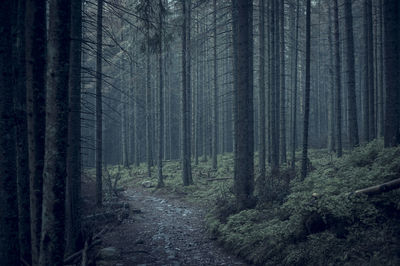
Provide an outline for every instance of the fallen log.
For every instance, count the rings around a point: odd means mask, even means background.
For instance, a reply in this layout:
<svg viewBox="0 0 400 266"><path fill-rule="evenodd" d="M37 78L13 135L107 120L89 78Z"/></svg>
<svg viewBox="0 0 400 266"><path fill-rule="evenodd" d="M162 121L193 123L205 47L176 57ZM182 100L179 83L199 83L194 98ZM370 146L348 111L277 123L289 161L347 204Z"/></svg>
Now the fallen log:
<svg viewBox="0 0 400 266"><path fill-rule="evenodd" d="M211 182L212 181L219 181L233 179L230 177L226 177L224 178L214 178L206 179L206 180Z"/></svg>
<svg viewBox="0 0 400 266"><path fill-rule="evenodd" d="M390 191L396 189L400 188L400 178L387 182L382 184L369 187L355 191L354 194L358 195L360 194L373 195L382 193Z"/></svg>

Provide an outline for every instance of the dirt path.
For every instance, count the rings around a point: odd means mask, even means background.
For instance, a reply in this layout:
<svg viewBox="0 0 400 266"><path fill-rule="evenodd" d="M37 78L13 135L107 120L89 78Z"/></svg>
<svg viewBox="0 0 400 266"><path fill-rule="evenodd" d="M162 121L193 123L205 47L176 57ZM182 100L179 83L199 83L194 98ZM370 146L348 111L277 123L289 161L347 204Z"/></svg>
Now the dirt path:
<svg viewBox="0 0 400 266"><path fill-rule="evenodd" d="M103 241L105 245L115 247L120 253L117 260L112 265L124 266L137 265L145 266L156 265L193 265L197 266L204 265L247 265L235 257L229 255L220 248L215 241L209 238L203 223L204 211L190 206L176 199L168 199L162 196L154 195L141 189L130 189L124 193L131 206L132 209L141 211L132 215L115 229L104 236Z"/></svg>

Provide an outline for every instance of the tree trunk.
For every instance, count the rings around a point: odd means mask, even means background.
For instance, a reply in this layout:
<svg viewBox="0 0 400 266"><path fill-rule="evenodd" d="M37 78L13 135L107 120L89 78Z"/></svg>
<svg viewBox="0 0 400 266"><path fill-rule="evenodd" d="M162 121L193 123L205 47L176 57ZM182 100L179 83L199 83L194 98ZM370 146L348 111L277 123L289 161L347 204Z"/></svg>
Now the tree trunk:
<svg viewBox="0 0 400 266"><path fill-rule="evenodd" d="M400 4L398 0L384 0L384 61L385 75L386 93L385 106L386 104L385 115L384 142L385 147L393 147L400 144L399 122L400 112L399 94L400 90L400 18L399 14Z"/></svg>
<svg viewBox="0 0 400 266"><path fill-rule="evenodd" d="M97 33L96 40L97 44L96 51L97 49L96 58L96 202L97 206L102 206L102 142L102 80L102 49L103 33L102 35L103 27L103 0L98 0L97 5Z"/></svg>
<svg viewBox="0 0 400 266"><path fill-rule="evenodd" d="M252 0L240 1L232 0L233 35L234 49L234 64L236 68L233 74L238 76L234 79L235 84L235 138L234 161L234 191L236 198L237 209L241 210L254 206L253 194L254 186L254 165L253 158L254 154L253 115L253 35Z"/></svg>
<svg viewBox="0 0 400 266"><path fill-rule="evenodd" d="M297 98L298 76L298 71L297 67L298 63L298 41L299 25L299 21L300 9L299 0L297 0L296 5L296 23L295 44L295 49L294 54L295 52L294 69L294 91L293 102L294 100L293 107L293 123L292 128L293 126L292 133L292 158L291 165L294 170L295 168L295 159L296 161L295 155L296 145L297 123Z"/></svg>
<svg viewBox="0 0 400 266"><path fill-rule="evenodd" d="M336 134L337 152L337 156L340 157L342 156L342 115L341 92L341 65L340 50L339 27L339 17L338 4L338 0L334 0L334 35L335 41L334 48L335 66L335 80L336 102Z"/></svg>
<svg viewBox="0 0 400 266"><path fill-rule="evenodd" d="M374 53L373 38L372 5L372 0L365 0L366 32L366 43L367 47L366 52L366 58L367 74L366 79L368 91L368 97L365 97L369 100L368 107L369 105L368 114L368 129L369 133L368 134L368 141L376 138L375 113L375 107L374 84Z"/></svg>
<svg viewBox="0 0 400 266"><path fill-rule="evenodd" d="M27 263L31 264L31 244L30 221L29 175L29 163L27 131L26 81L25 56L25 1L15 1L15 5L13 18L17 21L13 23L15 30L14 48L13 55L14 66L15 98L14 107L15 105L16 137L16 169L18 200L18 225L19 237L20 255Z"/></svg>
<svg viewBox="0 0 400 266"><path fill-rule="evenodd" d="M188 84L190 80L188 82L188 69L187 65L188 53L188 16L188 10L187 1L182 0L183 15L182 34L182 153L181 157L182 161L182 175L183 185L186 186L190 185L192 182L191 162L190 145L190 134L189 130L190 126L189 106L188 102L190 99L188 91Z"/></svg>
<svg viewBox="0 0 400 266"><path fill-rule="evenodd" d="M146 155L147 163L148 177L151 177L151 168L153 165L153 156L152 158L153 152L153 140L152 135L153 137L152 128L152 102L151 85L150 81L151 77L150 54L150 50L149 46L150 44L149 27L146 30L146 42L147 40L146 49Z"/></svg>
<svg viewBox="0 0 400 266"><path fill-rule="evenodd" d="M354 54L354 48L353 27L352 0L345 0L344 4L345 20L346 47L346 56L347 78L348 102L348 119L349 124L348 129L349 145L351 148L359 145L358 129L357 114L357 109L355 87L355 72L354 61L355 63Z"/></svg>
<svg viewBox="0 0 400 266"><path fill-rule="evenodd" d="M332 18L331 5L328 8L328 31L329 53L329 65L330 63L329 70L330 79L329 94L328 127L328 148L329 152L334 152L336 144L335 137L336 139L335 130L335 85L334 62L334 46L332 38L333 33L332 28Z"/></svg>
<svg viewBox="0 0 400 266"><path fill-rule="evenodd" d="M213 59L214 65L213 63L214 86L213 105L213 109L212 142L212 168L216 170L217 168L217 162L218 140L218 126L219 121L218 104L218 75L217 52L217 7L216 0L213 0L213 40L214 44L213 49Z"/></svg>
<svg viewBox="0 0 400 266"><path fill-rule="evenodd" d="M265 13L265 0L259 0L260 11L259 16L260 21L259 24L260 41L260 45L259 50L260 48L259 75L259 146L259 164L260 178L264 179L266 172L265 160L266 148L265 120Z"/></svg>
<svg viewBox="0 0 400 266"><path fill-rule="evenodd" d="M280 141L280 162L285 164L286 160L286 98L285 77L286 79L285 72L285 44L284 21L285 21L284 14L284 1L282 0L278 2L280 6L279 11L280 15L279 16L279 24L280 30L279 28L280 40L280 68L281 72L280 91L280 118L279 116L280 124L280 137L279 135Z"/></svg>
<svg viewBox="0 0 400 266"><path fill-rule="evenodd" d="M47 77L46 108L45 162L43 173L43 200L42 229L40 250L39 265L62 265L64 260L65 206L65 187L67 171L67 166L66 162L67 156L68 132L68 92L70 32L70 22L71 2L64 0L51 0L49 3L49 24L48 55L47 62L48 66Z"/></svg>
<svg viewBox="0 0 400 266"><path fill-rule="evenodd" d="M158 53L159 59L159 107L158 105L159 111L159 133L158 162L158 187L162 187L164 186L162 166L163 153L164 143L163 145L164 135L163 137L164 131L164 123L163 90L164 90L163 85L163 56L162 52L163 38L163 5L162 0L159 0L159 55Z"/></svg>
<svg viewBox="0 0 400 266"><path fill-rule="evenodd" d="M80 199L81 195L81 79L82 27L82 0L71 0L71 37L69 79L69 95L68 140L67 161L66 206L66 254L72 254L76 252L79 247L79 238L81 231L81 203Z"/></svg>
<svg viewBox="0 0 400 266"><path fill-rule="evenodd" d="M303 180L307 177L308 159L308 130L309 124L310 102L310 72L311 40L311 0L307 0L306 9L306 57L305 90L305 102L304 117L303 136L303 140L302 163L302 167L301 176Z"/></svg>
<svg viewBox="0 0 400 266"><path fill-rule="evenodd" d="M32 265L37 265L39 260L40 243L42 218L42 194L44 151L45 119L45 84L46 62L46 1L42 1L26 0L25 32L26 42L25 55L26 53L26 76L27 98L27 113L28 135L29 159L30 185L31 242Z"/></svg>
<svg viewBox="0 0 400 266"><path fill-rule="evenodd" d="M19 265L20 256L19 252L18 231L18 215L17 192L16 163L15 126L13 114L14 106L13 106L12 57L12 16L9 14L14 14L16 4L12 1L8 0L2 2L2 6L0 10L0 63L0 74L2 78L0 80L0 142L0 214L0 260L3 265Z"/></svg>

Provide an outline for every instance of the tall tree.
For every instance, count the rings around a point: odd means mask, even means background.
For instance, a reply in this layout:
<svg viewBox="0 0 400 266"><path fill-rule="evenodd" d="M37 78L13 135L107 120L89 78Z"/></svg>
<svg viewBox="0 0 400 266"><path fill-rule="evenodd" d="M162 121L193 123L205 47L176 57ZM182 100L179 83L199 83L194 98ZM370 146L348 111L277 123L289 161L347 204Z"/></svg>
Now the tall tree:
<svg viewBox="0 0 400 266"><path fill-rule="evenodd" d="M81 63L82 41L82 0L71 0L71 38L69 76L69 91L68 138L67 163L66 201L66 254L71 254L77 251L80 231L81 233L81 206L80 202L81 184L81 99Z"/></svg>
<svg viewBox="0 0 400 266"><path fill-rule="evenodd" d="M48 54L47 61L48 65L47 78L46 107L45 163L43 173L43 202L42 229L40 250L39 265L62 265L64 260L65 210L65 188L67 168L68 120L68 93L70 30L70 20L71 2L67 0L49 0L49 23Z"/></svg>
<svg viewBox="0 0 400 266"><path fill-rule="evenodd" d="M299 0L297 0L296 3L296 17L295 34L294 45L295 43L294 52L294 68L293 66L294 73L294 77L293 81L294 85L293 91L294 89L293 96L293 109L292 114L293 112L292 133L291 139L292 143L292 148L291 165L294 170L295 168L295 163L296 157L295 159L296 144L297 122L297 99L298 77L298 71L297 67L298 61L298 45L299 25L299 21L300 9Z"/></svg>
<svg viewBox="0 0 400 266"><path fill-rule="evenodd" d="M30 225L29 170L29 157L28 152L26 95L26 80L25 57L25 1L14 1L15 7L13 17L17 21L13 23L15 28L14 48L13 55L14 69L15 101L16 141L17 184L18 200L18 223L20 254L21 257L26 263L31 264L31 240Z"/></svg>
<svg viewBox="0 0 400 266"><path fill-rule="evenodd" d="M286 94L285 81L286 77L285 72L285 35L284 26L285 18L284 1L279 1L279 17L280 51L280 68L281 72L280 77L281 81L280 82L280 118L279 116L280 124L280 130L279 128L280 136L280 149L279 147L280 153L280 159L281 163L286 163Z"/></svg>
<svg viewBox="0 0 400 266"><path fill-rule="evenodd" d="M96 40L97 44L96 51L96 203L98 206L102 206L102 56L103 26L103 0L98 0L97 5L97 31Z"/></svg>
<svg viewBox="0 0 400 266"><path fill-rule="evenodd" d="M386 85L385 112L384 143L385 147L393 147L400 144L399 120L400 114L400 105L399 101L400 85L400 15L399 17L400 9L400 3L396 0L385 0L383 9L384 21L384 56L385 72L384 76Z"/></svg>
<svg viewBox="0 0 400 266"><path fill-rule="evenodd" d="M163 67L163 48L162 50L163 44L163 24L164 8L162 0L160 0L158 5L159 9L159 33L158 31L159 37L159 49L158 53L159 59L159 107L158 111L159 113L159 126L158 124L159 132L158 161L158 187L162 187L164 186L162 166L163 152L164 144L163 142L164 138L163 133L164 135L164 110L163 89L164 91L163 81L164 77L163 76L164 72Z"/></svg>
<svg viewBox="0 0 400 266"><path fill-rule="evenodd" d="M375 107L374 84L374 57L373 34L372 0L364 0L364 16L365 38L365 75L366 81L365 88L365 105L364 103L366 113L364 115L365 119L369 121L365 123L366 128L364 129L365 133L365 140L368 141L373 139L376 137L375 128Z"/></svg>
<svg viewBox="0 0 400 266"><path fill-rule="evenodd" d="M346 45L346 61L347 73L348 107L348 119L349 124L348 128L349 146L354 147L359 145L357 114L356 94L355 89L355 70L354 63L355 65L354 52L354 46L353 25L352 4L352 0L344 0L345 23Z"/></svg>
<svg viewBox="0 0 400 266"><path fill-rule="evenodd" d="M29 158L30 188L31 239L31 243L32 264L37 265L39 260L40 242L41 235L42 199L43 167L44 163L45 109L45 90L46 56L46 1L26 0L25 32L26 42L25 52L26 56L26 78L27 100L27 114L28 136Z"/></svg>
<svg viewBox="0 0 400 266"><path fill-rule="evenodd" d="M219 109L218 102L218 76L217 43L217 1L213 0L213 39L214 43L213 50L213 60L214 62L213 67L214 67L213 71L214 79L213 112L213 117L212 138L212 168L217 170L217 162L218 140L218 134L219 116L218 107Z"/></svg>
<svg viewBox="0 0 400 266"><path fill-rule="evenodd" d="M259 71L259 131L259 165L260 177L264 179L266 171L265 160L266 153L265 116L265 13L265 0L259 0L260 11L259 16L260 21L259 23L260 41L259 54L260 52Z"/></svg>
<svg viewBox="0 0 400 266"><path fill-rule="evenodd" d="M0 143L0 211L0 260L3 265L20 265L19 253L18 232L18 221L17 190L16 167L15 125L13 117L13 112L14 108L13 104L12 59L12 17L9 15L14 13L12 9L16 6L14 2L10 0L2 1L2 6L0 10L0 63L0 73L1 77L0 82Z"/></svg>
<svg viewBox="0 0 400 266"><path fill-rule="evenodd" d="M190 81L187 76L188 68L187 64L191 64L188 61L188 43L188 29L190 30L188 26L188 21L190 17L188 16L190 5L188 5L188 1L182 0L182 12L183 16L182 31L182 134L181 138L182 142L182 152L181 156L182 162L182 178L184 186L190 185L192 182L191 159L190 148L190 121L189 104L190 98L188 94L188 85Z"/></svg>
<svg viewBox="0 0 400 266"><path fill-rule="evenodd" d="M305 101L304 114L303 137L302 163L301 176L303 180L306 178L308 169L308 134L309 124L310 102L310 68L311 46L311 0L307 0L306 5L306 62L305 85Z"/></svg>
<svg viewBox="0 0 400 266"><path fill-rule="evenodd" d="M339 17L338 0L334 0L334 22L333 20L334 26L334 37L335 41L334 45L335 69L335 81L336 103L336 134L337 154L338 158L342 156L342 115L341 92L341 63L340 50L339 27Z"/></svg>
<svg viewBox="0 0 400 266"><path fill-rule="evenodd" d="M254 164L253 160L254 154L253 115L253 35L252 0L238 1L232 0L233 35L234 49L234 64L236 67L234 72L235 91L235 105L234 109L235 115L235 125L234 170L234 191L236 198L237 209L242 210L251 207L254 203L253 195L254 185Z"/></svg>

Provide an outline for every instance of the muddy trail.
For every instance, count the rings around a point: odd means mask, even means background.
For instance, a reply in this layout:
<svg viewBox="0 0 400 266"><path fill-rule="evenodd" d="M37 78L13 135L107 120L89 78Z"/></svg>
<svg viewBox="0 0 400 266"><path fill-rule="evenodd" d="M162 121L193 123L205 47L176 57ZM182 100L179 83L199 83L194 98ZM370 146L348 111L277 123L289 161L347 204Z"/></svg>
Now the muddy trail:
<svg viewBox="0 0 400 266"><path fill-rule="evenodd" d="M132 214L119 225L103 236L103 246L108 247L114 247L117 252L111 256L111 260L101 262L100 265L112 265L121 266L140 265L144 266L157 265L171 265L175 266L182 265L248 265L234 256L226 253L209 235L206 230L204 222L205 211L174 198L153 194L141 188L134 188L124 192L124 199L129 202Z"/></svg>

